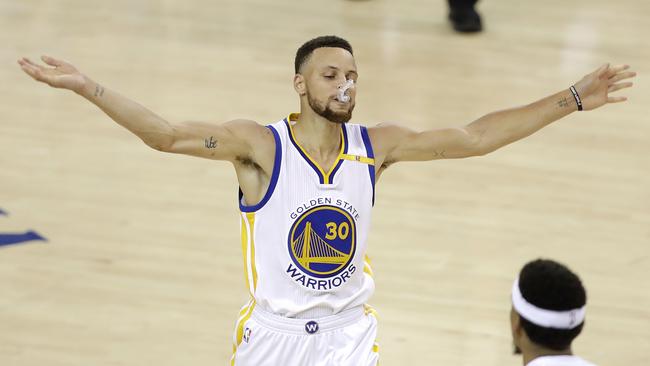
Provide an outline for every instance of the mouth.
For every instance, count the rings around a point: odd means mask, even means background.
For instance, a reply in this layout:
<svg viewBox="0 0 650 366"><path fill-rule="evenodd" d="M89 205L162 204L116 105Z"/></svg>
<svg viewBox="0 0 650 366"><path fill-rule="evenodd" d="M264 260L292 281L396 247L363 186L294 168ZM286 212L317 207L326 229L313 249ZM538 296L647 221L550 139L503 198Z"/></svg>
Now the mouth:
<svg viewBox="0 0 650 366"><path fill-rule="evenodd" d="M347 108L351 105L350 101L346 102L340 101L337 99L334 100L335 107L336 106L340 108Z"/></svg>

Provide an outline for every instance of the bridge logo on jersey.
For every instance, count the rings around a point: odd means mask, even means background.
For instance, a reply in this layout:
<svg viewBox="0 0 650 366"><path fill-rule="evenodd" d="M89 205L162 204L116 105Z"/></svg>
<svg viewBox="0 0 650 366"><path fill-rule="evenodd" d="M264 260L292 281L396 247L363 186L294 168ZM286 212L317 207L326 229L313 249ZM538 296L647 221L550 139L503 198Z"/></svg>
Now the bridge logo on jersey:
<svg viewBox="0 0 650 366"><path fill-rule="evenodd" d="M356 227L353 219L348 212L338 207L326 205L311 208L296 219L290 231L288 242L289 254L295 266L291 265L287 271L293 279L312 289L330 289L338 286L347 280L354 271L354 266L351 262L354 256L356 245ZM317 280L306 278L304 274L321 279ZM302 276L297 270L303 273Z"/></svg>

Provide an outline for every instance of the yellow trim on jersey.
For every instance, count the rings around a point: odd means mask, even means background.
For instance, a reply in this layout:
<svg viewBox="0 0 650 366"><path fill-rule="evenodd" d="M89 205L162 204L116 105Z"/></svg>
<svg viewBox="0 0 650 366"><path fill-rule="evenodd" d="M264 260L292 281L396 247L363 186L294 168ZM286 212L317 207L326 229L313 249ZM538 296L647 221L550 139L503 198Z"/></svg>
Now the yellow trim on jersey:
<svg viewBox="0 0 650 366"><path fill-rule="evenodd" d="M246 222L242 215L241 220L241 240L243 259L245 280L247 288L250 293L250 283L249 279L247 254L248 246L247 227Z"/></svg>
<svg viewBox="0 0 650 366"><path fill-rule="evenodd" d="M250 233L251 233L250 237L251 259L251 264L253 279L253 291L255 291L257 287L257 274L255 258L255 238L254 234L255 212L247 212L246 215L249 223Z"/></svg>
<svg viewBox="0 0 650 366"><path fill-rule="evenodd" d="M288 117L287 116L287 121L291 122L292 121L297 121L299 119L300 113L293 112L295 113L290 113Z"/></svg>
<svg viewBox="0 0 650 366"><path fill-rule="evenodd" d="M252 301L240 311L240 316L237 322L236 327L235 337L233 347L233 353L231 359L231 366L235 366L235 358L237 349L239 345L242 341L244 329L244 325L250 318L254 309L256 304L254 300L250 300Z"/></svg>
<svg viewBox="0 0 650 366"><path fill-rule="evenodd" d="M374 274L371 267L371 261L368 255L365 255L364 258L364 266L363 271L368 274L372 277L374 277Z"/></svg>
<svg viewBox="0 0 650 366"><path fill-rule="evenodd" d="M246 214L242 213L241 220L241 231L242 249L244 264L246 283L251 297L254 298L255 292L257 285L257 273L255 259L255 245L254 234L255 212L247 212ZM248 259L250 253L250 263ZM250 266L250 273L249 270L249 264ZM252 277L252 283L250 282Z"/></svg>
<svg viewBox="0 0 650 366"><path fill-rule="evenodd" d="M367 157L363 156L347 154L342 154L342 158L346 160L355 161L367 164L374 166L376 161L372 158Z"/></svg>
<svg viewBox="0 0 650 366"><path fill-rule="evenodd" d="M373 352L378 353L379 351L379 344L376 342L374 342L372 349Z"/></svg>
<svg viewBox="0 0 650 366"><path fill-rule="evenodd" d="M367 304L364 304L364 311L365 315L370 315L376 317L374 318L378 318L378 316L376 310L371 306Z"/></svg>
<svg viewBox="0 0 650 366"><path fill-rule="evenodd" d="M329 169L327 173L321 167L307 152L300 144L296 138L293 129L292 124L288 123L289 128L289 132L292 138L296 145L302 152L320 172L323 176L324 184L331 184L330 175L340 160L342 160L344 155L345 147L346 142L344 137L343 130L344 126L341 126L340 135L341 147L338 155ZM292 113L287 117L287 121L295 121L299 118L299 113Z"/></svg>

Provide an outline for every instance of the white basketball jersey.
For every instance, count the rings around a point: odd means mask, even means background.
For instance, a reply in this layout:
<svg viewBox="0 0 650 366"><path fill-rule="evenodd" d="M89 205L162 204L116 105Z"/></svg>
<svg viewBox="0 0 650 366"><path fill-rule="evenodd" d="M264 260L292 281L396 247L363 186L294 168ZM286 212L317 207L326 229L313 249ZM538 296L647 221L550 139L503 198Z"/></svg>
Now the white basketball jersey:
<svg viewBox="0 0 650 366"><path fill-rule="evenodd" d="M366 127L354 124L341 124L341 152L332 167L320 168L296 141L291 126L296 123L299 114L292 114L285 119L267 127L273 132L276 144L274 168L267 192L258 205L246 206L240 192L241 228L246 278L252 300L242 311L240 319L249 315L255 306L277 315L299 318L316 318L332 315L356 306L364 305L374 291L374 283L371 270L365 254L374 195L374 158Z"/></svg>
<svg viewBox="0 0 650 366"><path fill-rule="evenodd" d="M579 357L571 355L555 355L553 356L543 356L536 358L529 362L526 366L595 366L595 365Z"/></svg>

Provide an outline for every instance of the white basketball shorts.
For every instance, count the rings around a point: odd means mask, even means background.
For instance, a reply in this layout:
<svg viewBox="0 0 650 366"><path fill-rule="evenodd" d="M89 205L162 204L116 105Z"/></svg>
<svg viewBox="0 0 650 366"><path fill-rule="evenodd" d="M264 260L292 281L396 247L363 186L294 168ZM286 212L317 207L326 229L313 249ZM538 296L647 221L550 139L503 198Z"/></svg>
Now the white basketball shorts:
<svg viewBox="0 0 650 366"><path fill-rule="evenodd" d="M374 310L369 307L358 306L335 315L312 320L288 318L269 313L255 306L247 320L244 312L238 323L234 338L235 344L231 365L236 366L376 366L379 358L378 347L376 342L377 324Z"/></svg>

